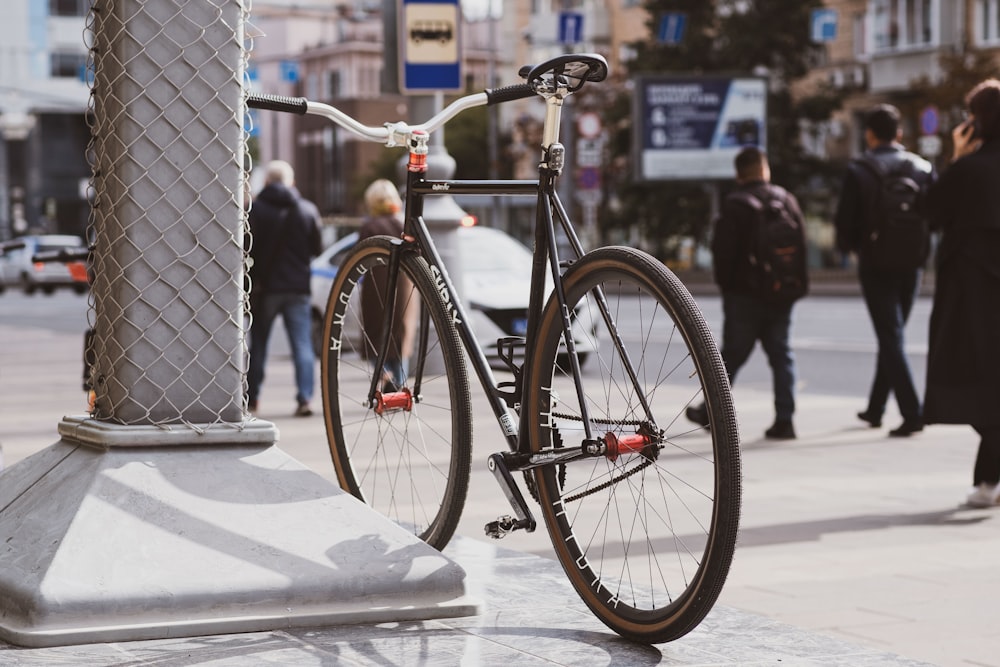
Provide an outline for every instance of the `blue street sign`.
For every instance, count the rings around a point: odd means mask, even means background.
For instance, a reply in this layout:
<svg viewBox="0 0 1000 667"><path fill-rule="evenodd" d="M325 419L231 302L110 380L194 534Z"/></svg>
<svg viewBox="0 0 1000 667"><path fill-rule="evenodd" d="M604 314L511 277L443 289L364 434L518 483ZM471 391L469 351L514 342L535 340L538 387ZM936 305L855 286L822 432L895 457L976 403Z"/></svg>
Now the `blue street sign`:
<svg viewBox="0 0 1000 667"><path fill-rule="evenodd" d="M922 110L920 114L920 121L921 129L924 135L932 135L937 134L939 127L939 114L937 109L934 105L929 105Z"/></svg>
<svg viewBox="0 0 1000 667"><path fill-rule="evenodd" d="M298 62L293 60L282 60L279 65L280 69L280 77L283 82L290 83L296 83L299 79L299 73Z"/></svg>
<svg viewBox="0 0 1000 667"><path fill-rule="evenodd" d="M417 93L427 91L456 91L462 89L460 37L461 27L459 0L402 0L398 24L401 83L402 93Z"/></svg>
<svg viewBox="0 0 1000 667"><path fill-rule="evenodd" d="M686 13L668 13L663 15L659 24L658 37L659 41L666 44L675 45L680 44L683 39L687 18Z"/></svg>
<svg viewBox="0 0 1000 667"><path fill-rule="evenodd" d="M837 34L837 11L833 9L816 9L811 12L810 31L812 41L817 43L835 41Z"/></svg>
<svg viewBox="0 0 1000 667"><path fill-rule="evenodd" d="M567 45L577 44L583 42L583 25L584 17L582 13L574 12L561 12L559 16L559 31L558 40L560 44Z"/></svg>

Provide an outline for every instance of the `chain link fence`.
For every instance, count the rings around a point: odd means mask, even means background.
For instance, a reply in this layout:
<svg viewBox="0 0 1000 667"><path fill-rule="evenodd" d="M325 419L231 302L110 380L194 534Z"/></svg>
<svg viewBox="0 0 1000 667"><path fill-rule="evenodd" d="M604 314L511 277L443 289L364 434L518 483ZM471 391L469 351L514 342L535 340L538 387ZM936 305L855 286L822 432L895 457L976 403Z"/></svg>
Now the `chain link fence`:
<svg viewBox="0 0 1000 667"><path fill-rule="evenodd" d="M246 213L244 207L247 189L246 150L243 119L246 54L243 31L250 4L238 0L93 0L88 20L92 85L88 115L91 125L92 209L89 233L94 244L90 323L94 331L92 379L96 396L93 418L125 425L185 426L198 430L218 425L238 428L245 422L246 316Z"/></svg>

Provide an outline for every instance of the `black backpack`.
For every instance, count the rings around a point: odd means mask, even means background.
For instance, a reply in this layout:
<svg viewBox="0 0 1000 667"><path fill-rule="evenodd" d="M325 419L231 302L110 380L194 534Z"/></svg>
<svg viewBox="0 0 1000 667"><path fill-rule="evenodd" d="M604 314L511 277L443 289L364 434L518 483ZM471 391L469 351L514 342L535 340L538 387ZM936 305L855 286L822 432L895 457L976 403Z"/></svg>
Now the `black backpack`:
<svg viewBox="0 0 1000 667"><path fill-rule="evenodd" d="M875 175L876 189L868 214L866 230L861 242L860 254L864 262L876 268L888 270L909 270L918 268L924 265L929 254L930 240L929 222L920 209L922 187L915 176L913 163L908 160L902 160L891 166L871 155L866 155L858 160Z"/></svg>
<svg viewBox="0 0 1000 667"><path fill-rule="evenodd" d="M749 261L756 271L756 293L767 301L780 304L789 304L804 296L808 290L808 279L805 238L802 226L790 209L787 197L782 190L771 191L763 199L745 191L737 192L729 196L748 205L756 214L756 225L753 233Z"/></svg>

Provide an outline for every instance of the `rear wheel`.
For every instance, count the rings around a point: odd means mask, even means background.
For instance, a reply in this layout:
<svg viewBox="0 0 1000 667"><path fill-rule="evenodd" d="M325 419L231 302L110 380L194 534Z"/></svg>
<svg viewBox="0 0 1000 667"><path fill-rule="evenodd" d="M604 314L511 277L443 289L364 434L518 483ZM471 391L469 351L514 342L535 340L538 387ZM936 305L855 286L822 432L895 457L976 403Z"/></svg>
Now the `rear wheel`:
<svg viewBox="0 0 1000 667"><path fill-rule="evenodd" d="M741 483L737 425L726 372L710 330L689 293L675 276L652 257L629 248L603 248L587 255L566 272L564 283L571 318L588 318L573 329L595 331L590 362L582 374L583 395L593 439L604 442L606 454L563 465L536 468L535 476L541 511L560 562L582 599L603 622L626 638L651 643L674 640L696 627L718 599L734 553L740 512ZM545 309L528 378L531 432L530 449L536 452L553 447L575 448L584 444L584 416L562 342L562 312L553 298ZM636 375L633 381L598 306L600 292ZM712 430L706 431L685 419L685 409L705 400Z"/></svg>
<svg viewBox="0 0 1000 667"><path fill-rule="evenodd" d="M390 237L376 237L360 242L342 264L330 293L324 319L321 370L324 413L328 441L340 486L436 548L442 549L452 536L460 518L468 488L472 442L471 407L467 374L458 337L426 262L411 252L404 252L400 265L401 279L397 293L397 313L412 305L419 313L411 340L416 344L409 358L409 376L396 388L380 378L374 406L368 396L373 374L377 332L367 331L361 293L370 312L384 313L388 289L373 275L388 266L391 244ZM394 344L407 348L393 327Z"/></svg>

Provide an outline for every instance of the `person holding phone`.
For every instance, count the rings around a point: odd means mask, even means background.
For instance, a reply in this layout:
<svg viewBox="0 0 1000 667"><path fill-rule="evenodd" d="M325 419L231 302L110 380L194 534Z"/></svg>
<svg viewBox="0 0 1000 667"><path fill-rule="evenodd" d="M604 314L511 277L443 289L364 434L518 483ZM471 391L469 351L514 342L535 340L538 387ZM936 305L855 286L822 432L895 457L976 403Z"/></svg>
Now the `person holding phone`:
<svg viewBox="0 0 1000 667"><path fill-rule="evenodd" d="M1000 498L1000 187L1000 79L987 79L976 86L965 96L968 118L953 130L953 160L927 195L932 227L941 233L936 259L936 282L930 324L924 416L925 423L970 424L979 435L980 442L973 470L973 488L965 503L973 507L993 507Z"/></svg>

